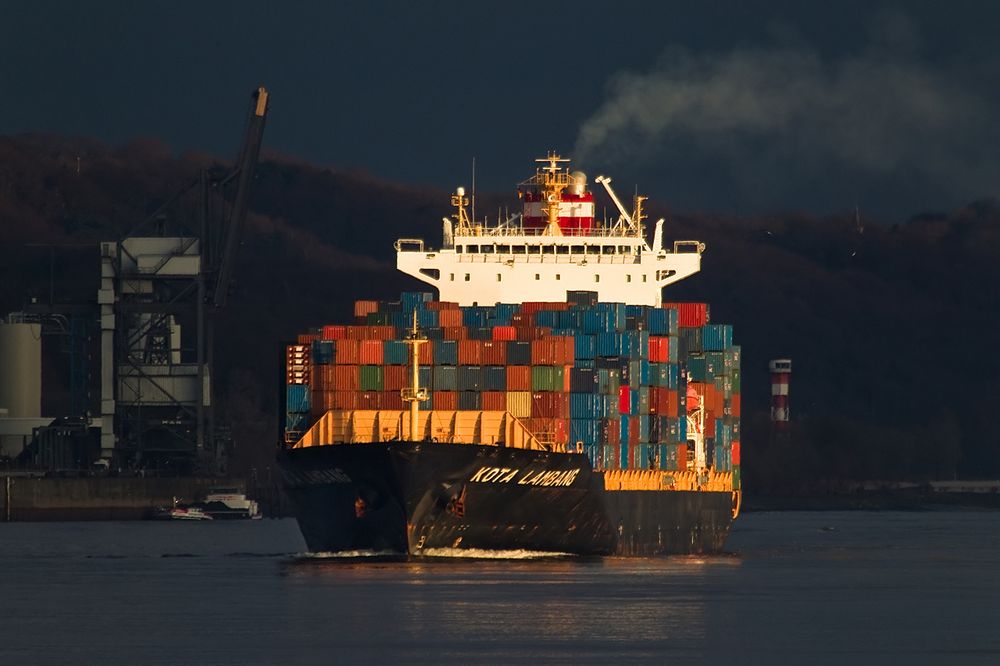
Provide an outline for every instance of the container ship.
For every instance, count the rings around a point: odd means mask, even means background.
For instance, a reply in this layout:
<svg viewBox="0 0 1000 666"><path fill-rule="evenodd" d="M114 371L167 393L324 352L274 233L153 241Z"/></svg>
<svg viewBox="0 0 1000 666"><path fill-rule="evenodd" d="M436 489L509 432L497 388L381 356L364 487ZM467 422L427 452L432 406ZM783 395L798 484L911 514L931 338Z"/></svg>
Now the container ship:
<svg viewBox="0 0 1000 666"><path fill-rule="evenodd" d="M398 302L356 301L352 325L326 325L302 334L286 348L286 402L279 465L299 525L310 551L370 551L420 556L477 550L637 556L720 552L740 507L740 347L733 344L732 326L710 322L708 304L663 302L663 288L700 271L704 243L686 239L664 246L662 218L654 224L652 245L647 243L643 196L634 196L630 211L615 194L608 177L596 177L617 213L599 220L586 174L570 170L568 160L553 154L537 161L535 175L518 185L521 212L493 223L477 220L461 187L451 197L454 214L443 220L442 246L433 250L421 239L396 240L397 269L429 285L437 292L403 292Z"/></svg>

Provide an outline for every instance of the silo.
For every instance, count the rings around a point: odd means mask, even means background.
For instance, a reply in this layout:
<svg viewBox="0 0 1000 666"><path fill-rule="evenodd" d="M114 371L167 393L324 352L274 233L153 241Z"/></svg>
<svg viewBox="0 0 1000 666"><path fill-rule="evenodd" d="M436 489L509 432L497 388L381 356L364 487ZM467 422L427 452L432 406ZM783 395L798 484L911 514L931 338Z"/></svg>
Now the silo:
<svg viewBox="0 0 1000 666"><path fill-rule="evenodd" d="M0 408L6 409L8 418L41 418L41 324L11 323L0 321Z"/></svg>

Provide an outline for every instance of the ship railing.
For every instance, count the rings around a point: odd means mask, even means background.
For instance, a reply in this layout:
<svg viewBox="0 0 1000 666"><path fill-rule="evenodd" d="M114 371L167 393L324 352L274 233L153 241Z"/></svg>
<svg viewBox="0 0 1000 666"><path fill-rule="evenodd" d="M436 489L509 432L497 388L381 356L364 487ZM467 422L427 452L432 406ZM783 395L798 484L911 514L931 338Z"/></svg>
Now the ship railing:
<svg viewBox="0 0 1000 666"><path fill-rule="evenodd" d="M618 238L642 238L642 234L634 232L628 228L616 225L603 225L589 229L575 229L563 230L562 235L555 236L548 234L545 227L532 228L520 226L501 225L495 226L474 225L470 230L455 229L455 238L505 237L514 236L539 237L549 237L554 239L567 238L586 238L590 237L599 238L609 237Z"/></svg>
<svg viewBox="0 0 1000 666"><path fill-rule="evenodd" d="M424 241L421 239L402 238L395 241L394 248L397 252L424 252Z"/></svg>
<svg viewBox="0 0 1000 666"><path fill-rule="evenodd" d="M611 264L632 264L641 262L641 253L607 254L602 255L594 254L537 254L533 253L521 254L504 254L496 253L474 254L464 253L455 255L459 263L496 263L509 265L520 264L576 264L585 266L591 263L604 265Z"/></svg>

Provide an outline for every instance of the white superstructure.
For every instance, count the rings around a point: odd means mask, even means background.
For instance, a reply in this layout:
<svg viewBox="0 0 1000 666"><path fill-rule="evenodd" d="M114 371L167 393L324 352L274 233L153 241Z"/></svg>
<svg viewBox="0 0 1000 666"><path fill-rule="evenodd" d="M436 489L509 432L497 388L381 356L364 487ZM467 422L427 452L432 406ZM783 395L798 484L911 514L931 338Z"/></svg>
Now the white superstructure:
<svg viewBox="0 0 1000 666"><path fill-rule="evenodd" d="M656 223L652 247L645 240L642 207L645 197L634 196L632 212L627 211L610 188L610 179L599 175L594 181L603 185L620 215L614 221L598 223L594 215L594 201L583 174L560 166L569 161L551 153L533 177L519 185L519 196L524 200L522 213L495 225L469 219L467 211L469 201L461 187L451 198L456 211L452 218L445 218L442 248L436 250L426 247L423 239L400 239L396 242L397 268L439 290L440 301L456 302L462 306L531 301L566 301L567 291L595 291L599 301L658 306L662 304L662 288L698 272L705 245L698 241L675 241L668 250L662 246L662 219Z"/></svg>

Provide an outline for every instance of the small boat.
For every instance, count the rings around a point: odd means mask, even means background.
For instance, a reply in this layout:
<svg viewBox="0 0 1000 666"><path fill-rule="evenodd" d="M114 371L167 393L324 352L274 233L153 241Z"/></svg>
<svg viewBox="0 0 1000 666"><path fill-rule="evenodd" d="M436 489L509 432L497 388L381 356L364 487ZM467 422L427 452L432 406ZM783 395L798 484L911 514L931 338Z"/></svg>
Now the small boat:
<svg viewBox="0 0 1000 666"><path fill-rule="evenodd" d="M182 505L175 497L171 507L159 507L154 510L153 518L160 520L213 520L213 517L207 513L200 507L196 505Z"/></svg>
<svg viewBox="0 0 1000 666"><path fill-rule="evenodd" d="M259 507L256 501L248 499L238 488L213 488L209 490L202 501L190 504L182 504L175 496L171 507L159 507L154 510L153 518L165 520L206 520L229 519L247 519L256 520L262 517Z"/></svg>
<svg viewBox="0 0 1000 666"><path fill-rule="evenodd" d="M215 519L260 519L262 515L257 502L247 498L246 494L242 492L237 488L228 487L224 488L210 488L203 501L196 505L207 514Z"/></svg>

